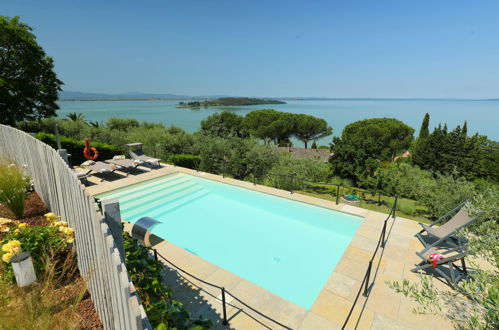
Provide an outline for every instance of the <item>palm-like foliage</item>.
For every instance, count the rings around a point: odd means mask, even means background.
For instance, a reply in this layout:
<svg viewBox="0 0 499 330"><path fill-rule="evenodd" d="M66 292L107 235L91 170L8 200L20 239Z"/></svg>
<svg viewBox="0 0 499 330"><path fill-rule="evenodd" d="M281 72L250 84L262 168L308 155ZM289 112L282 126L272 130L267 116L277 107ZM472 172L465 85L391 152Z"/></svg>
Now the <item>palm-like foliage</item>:
<svg viewBox="0 0 499 330"><path fill-rule="evenodd" d="M72 121L85 121L85 117L82 113L78 113L74 112L76 113L71 113L67 114L67 117Z"/></svg>
<svg viewBox="0 0 499 330"><path fill-rule="evenodd" d="M89 121L88 124L93 127L96 128L102 127L103 126L102 122L94 121Z"/></svg>

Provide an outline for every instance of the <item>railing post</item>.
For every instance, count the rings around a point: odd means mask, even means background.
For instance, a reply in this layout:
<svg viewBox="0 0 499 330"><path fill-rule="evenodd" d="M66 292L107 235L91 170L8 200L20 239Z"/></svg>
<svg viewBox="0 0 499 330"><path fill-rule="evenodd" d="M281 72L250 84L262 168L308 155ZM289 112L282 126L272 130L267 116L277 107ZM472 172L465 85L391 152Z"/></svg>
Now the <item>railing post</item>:
<svg viewBox="0 0 499 330"><path fill-rule="evenodd" d="M253 173L253 184L256 185L256 172L254 168Z"/></svg>
<svg viewBox="0 0 499 330"><path fill-rule="evenodd" d="M158 261L158 253L156 249L153 249L154 253L155 260Z"/></svg>
<svg viewBox="0 0 499 330"><path fill-rule="evenodd" d="M223 314L223 320L222 324L224 325L228 325L226 309L225 289L223 286L221 290L222 292L222 296Z"/></svg>
<svg viewBox="0 0 499 330"><path fill-rule="evenodd" d="M372 260L370 260L369 263L368 270L367 270L365 286L363 296L366 297L369 295L369 284L370 276L372 265Z"/></svg>
<svg viewBox="0 0 499 330"><path fill-rule="evenodd" d="M340 185L337 185L336 200L336 205L340 204L339 203L339 197Z"/></svg>
<svg viewBox="0 0 499 330"><path fill-rule="evenodd" d="M225 160L221 161L223 162L223 178L225 178Z"/></svg>
<svg viewBox="0 0 499 330"><path fill-rule="evenodd" d="M293 194L294 182L294 176L295 175L291 174L291 184L290 193Z"/></svg>
<svg viewBox="0 0 499 330"><path fill-rule="evenodd" d="M381 206L381 192L379 192L378 195L378 206Z"/></svg>
<svg viewBox="0 0 499 330"><path fill-rule="evenodd" d="M395 218L396 208L397 208L398 196L395 196L395 200L393 208L393 211L392 218Z"/></svg>
<svg viewBox="0 0 499 330"><path fill-rule="evenodd" d="M384 222L383 228L382 231L382 236L381 245L380 245L383 249L385 246L385 239L386 227L388 219L387 218Z"/></svg>
<svg viewBox="0 0 499 330"><path fill-rule="evenodd" d="M173 165L175 168L176 164L176 155L174 152L173 157Z"/></svg>

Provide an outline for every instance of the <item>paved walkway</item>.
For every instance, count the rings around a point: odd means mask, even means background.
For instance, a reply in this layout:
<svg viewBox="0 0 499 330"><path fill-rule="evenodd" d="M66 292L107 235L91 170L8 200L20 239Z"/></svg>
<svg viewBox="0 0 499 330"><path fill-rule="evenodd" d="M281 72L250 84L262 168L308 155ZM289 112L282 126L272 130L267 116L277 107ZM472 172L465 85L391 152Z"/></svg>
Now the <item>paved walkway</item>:
<svg viewBox="0 0 499 330"><path fill-rule="evenodd" d="M361 283L369 261L376 246L387 215L344 204L337 205L329 201L253 184L202 172L167 165L163 168L114 181L99 183L86 189L93 195L178 171L267 193L362 216L364 220L311 309L307 310L273 294L264 289L229 272L169 242L164 242L155 246L159 253L178 266L205 281L225 287L232 294L269 317L293 329L336 329L341 327L351 307ZM397 294L387 286L386 281L399 281L403 278L416 279L416 275L409 270L419 261L414 252L422 249L421 243L413 236L421 227L414 221L396 217L395 221L389 220L388 242L384 250L380 250L374 264L373 275L377 277L368 300L361 295L346 328L372 329L453 329L452 324L448 320L436 315L421 315L412 313L415 304L401 294ZM279 326L244 307L228 295L226 301L232 305L228 308L229 327L221 325L222 313L221 296L220 291L187 276L188 282L171 266L167 271L166 282L172 288L174 298L182 302L194 316L202 315L212 320L216 328L251 329L280 328ZM446 287L439 280L433 280L438 287Z"/></svg>

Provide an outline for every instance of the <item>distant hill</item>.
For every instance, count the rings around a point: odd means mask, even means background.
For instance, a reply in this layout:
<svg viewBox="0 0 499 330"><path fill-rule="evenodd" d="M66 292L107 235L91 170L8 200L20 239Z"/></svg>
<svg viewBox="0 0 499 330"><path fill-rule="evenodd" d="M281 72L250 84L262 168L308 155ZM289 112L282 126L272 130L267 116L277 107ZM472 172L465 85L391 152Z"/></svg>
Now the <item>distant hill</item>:
<svg viewBox="0 0 499 330"><path fill-rule="evenodd" d="M59 100L84 100L107 99L163 99L161 98L170 99L183 99L190 98L190 96L177 94L158 94L135 92L121 93L117 94L95 93L90 93L75 91L61 91L59 94Z"/></svg>
<svg viewBox="0 0 499 330"><path fill-rule="evenodd" d="M199 108L203 107L226 106L240 106L255 105L278 104L286 104L286 102L280 100L270 99L253 98L243 97L222 97L224 98L219 98L208 100L203 101L181 102L178 103L178 107L185 108Z"/></svg>

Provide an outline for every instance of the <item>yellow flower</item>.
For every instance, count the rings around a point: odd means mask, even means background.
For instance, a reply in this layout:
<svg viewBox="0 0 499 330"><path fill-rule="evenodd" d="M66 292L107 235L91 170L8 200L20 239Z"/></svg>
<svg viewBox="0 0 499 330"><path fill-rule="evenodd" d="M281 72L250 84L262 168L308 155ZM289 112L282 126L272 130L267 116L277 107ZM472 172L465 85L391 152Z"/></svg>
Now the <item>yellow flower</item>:
<svg viewBox="0 0 499 330"><path fill-rule="evenodd" d="M9 252L11 250L11 246L10 243L7 243L2 246L2 251L5 252Z"/></svg>
<svg viewBox="0 0 499 330"><path fill-rule="evenodd" d="M21 242L18 240L12 240L7 243L12 247L19 247L21 246Z"/></svg>
<svg viewBox="0 0 499 330"><path fill-rule="evenodd" d="M59 226L67 227L67 225L68 225L66 221L58 221L54 223L54 227L55 226L61 227Z"/></svg>
<svg viewBox="0 0 499 330"><path fill-rule="evenodd" d="M74 242L74 238L69 238L65 241L68 243L73 243Z"/></svg>
<svg viewBox="0 0 499 330"><path fill-rule="evenodd" d="M9 232L10 230L10 228L6 226L1 226L0 228L0 232Z"/></svg>
<svg viewBox="0 0 499 330"><path fill-rule="evenodd" d="M12 223L12 220L10 219L4 218L0 218L0 225L2 225Z"/></svg>
<svg viewBox="0 0 499 330"><path fill-rule="evenodd" d="M60 216L55 215L57 214L52 213L48 213L43 216L47 219L46 220L50 221L54 221L60 218Z"/></svg>
<svg viewBox="0 0 499 330"><path fill-rule="evenodd" d="M2 259L5 263L9 263L13 255L10 253L5 253L4 255L3 253Z"/></svg>
<svg viewBox="0 0 499 330"><path fill-rule="evenodd" d="M28 227L28 224L26 223L20 223L18 226L19 229L23 229Z"/></svg>
<svg viewBox="0 0 499 330"><path fill-rule="evenodd" d="M19 234L20 233L20 229L16 229L13 231L15 234Z"/></svg>
<svg viewBox="0 0 499 330"><path fill-rule="evenodd" d="M19 247L13 247L10 252L13 255L15 255L21 252L21 248Z"/></svg>
<svg viewBox="0 0 499 330"><path fill-rule="evenodd" d="M61 227L59 228L63 228L62 231L65 235L70 236L72 236L74 234L74 230L72 228L66 227Z"/></svg>

